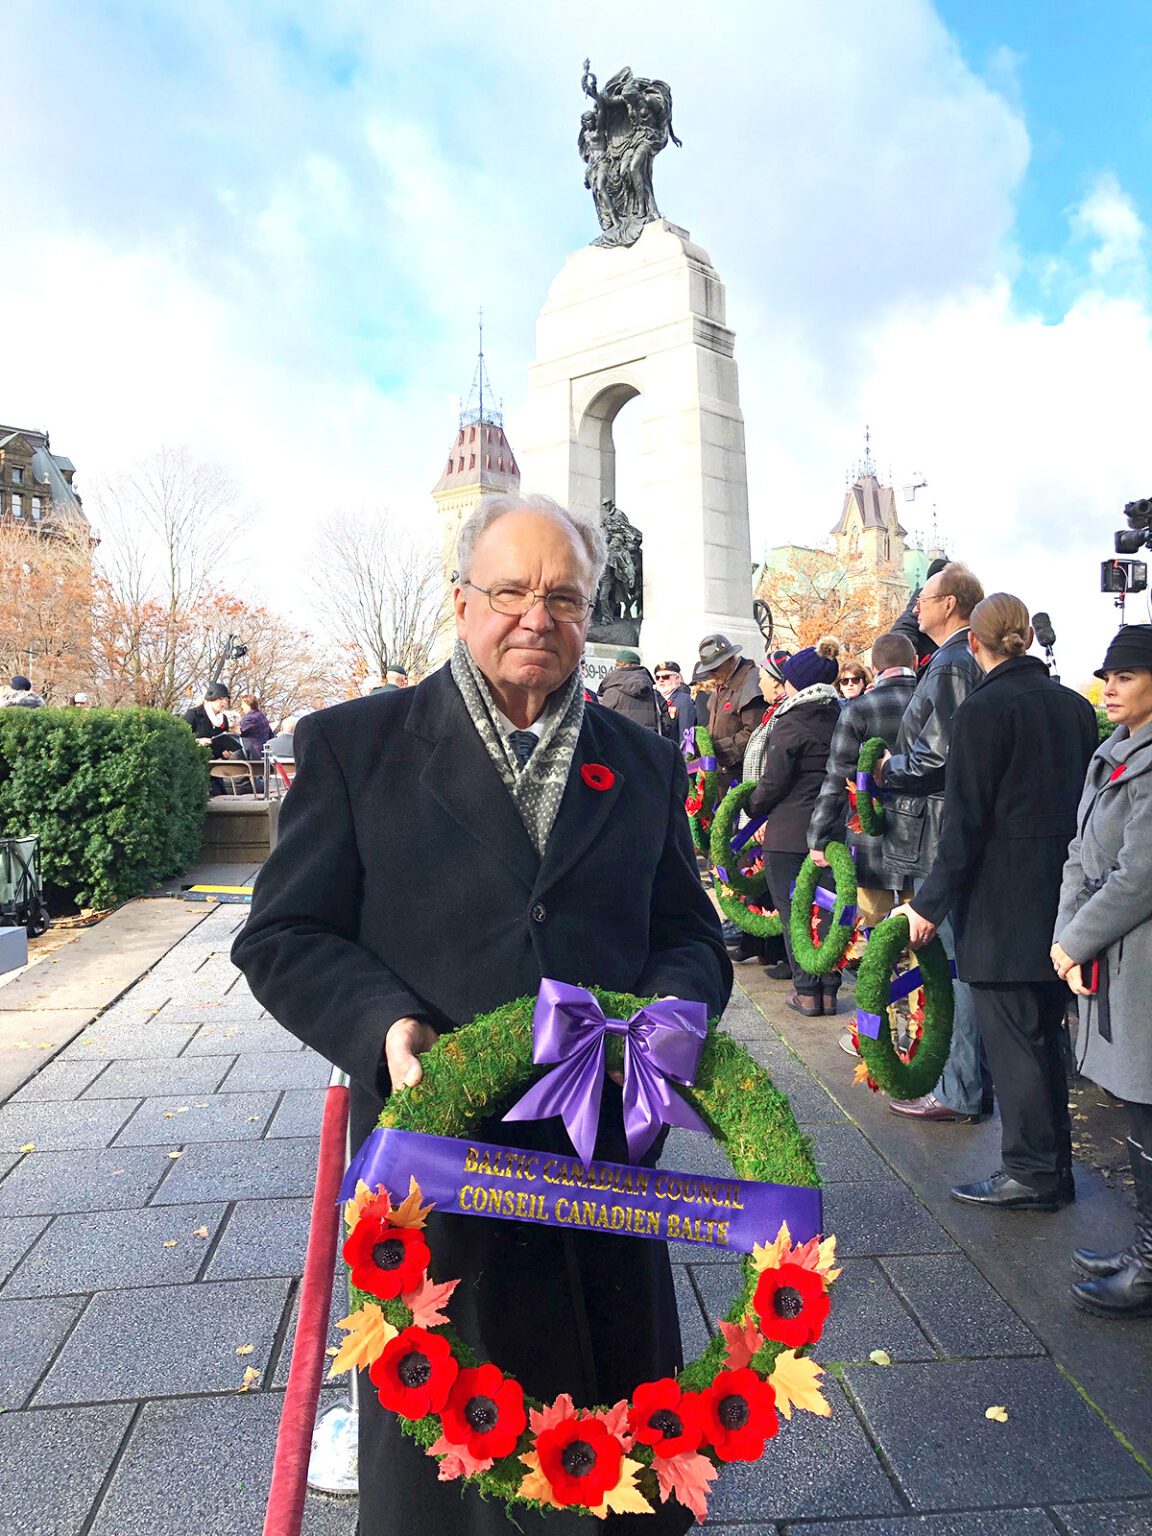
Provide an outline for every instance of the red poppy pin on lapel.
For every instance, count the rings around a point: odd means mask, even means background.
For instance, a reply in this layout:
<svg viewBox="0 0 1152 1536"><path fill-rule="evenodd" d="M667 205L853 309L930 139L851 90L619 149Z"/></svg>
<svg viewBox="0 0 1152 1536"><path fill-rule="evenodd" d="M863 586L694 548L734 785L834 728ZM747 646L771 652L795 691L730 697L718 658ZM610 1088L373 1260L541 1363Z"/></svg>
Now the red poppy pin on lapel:
<svg viewBox="0 0 1152 1536"><path fill-rule="evenodd" d="M1111 771L1109 782L1116 782L1119 778L1123 776L1126 771L1126 764L1120 764Z"/></svg>
<svg viewBox="0 0 1152 1536"><path fill-rule="evenodd" d="M601 792L609 790L615 784L615 775L607 766L596 763L588 763L581 766L580 772L582 780L588 787Z"/></svg>

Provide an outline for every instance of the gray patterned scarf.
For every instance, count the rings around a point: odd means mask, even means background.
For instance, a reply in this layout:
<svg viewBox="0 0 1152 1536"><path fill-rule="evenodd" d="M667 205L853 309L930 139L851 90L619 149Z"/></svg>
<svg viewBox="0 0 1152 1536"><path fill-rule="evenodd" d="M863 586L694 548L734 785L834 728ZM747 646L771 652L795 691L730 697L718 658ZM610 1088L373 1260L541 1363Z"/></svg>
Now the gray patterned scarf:
<svg viewBox="0 0 1152 1536"><path fill-rule="evenodd" d="M584 692L579 670L552 697L540 741L525 765L521 768L497 720L490 688L462 640L456 640L449 666L473 723L512 799L538 855L543 856L568 778L584 712Z"/></svg>

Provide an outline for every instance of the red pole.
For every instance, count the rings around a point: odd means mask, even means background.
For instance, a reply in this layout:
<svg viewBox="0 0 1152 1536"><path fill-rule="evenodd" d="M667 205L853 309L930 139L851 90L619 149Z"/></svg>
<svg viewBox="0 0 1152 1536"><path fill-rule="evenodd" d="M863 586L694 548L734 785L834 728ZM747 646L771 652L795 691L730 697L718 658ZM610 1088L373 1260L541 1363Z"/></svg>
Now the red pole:
<svg viewBox="0 0 1152 1536"><path fill-rule="evenodd" d="M345 1138L350 1104L347 1086L330 1086L326 1092L309 1236L299 1300L295 1341L277 1438L263 1536L299 1536L303 1515L311 1441L325 1358L329 1310L340 1220L338 1197L345 1166Z"/></svg>

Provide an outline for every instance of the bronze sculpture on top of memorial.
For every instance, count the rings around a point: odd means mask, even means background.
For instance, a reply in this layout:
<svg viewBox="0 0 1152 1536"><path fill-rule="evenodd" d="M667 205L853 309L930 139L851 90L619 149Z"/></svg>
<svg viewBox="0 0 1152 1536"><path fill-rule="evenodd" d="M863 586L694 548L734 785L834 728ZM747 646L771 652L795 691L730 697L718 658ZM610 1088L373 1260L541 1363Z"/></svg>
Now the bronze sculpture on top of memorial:
<svg viewBox="0 0 1152 1536"><path fill-rule="evenodd" d="M586 166L585 185L591 191L602 233L592 244L603 247L633 245L646 224L661 219L653 191L652 161L670 140L679 147L681 142L672 129L672 96L668 83L634 76L629 66L619 71L601 89L586 59L581 87L595 105L582 115L577 147Z"/></svg>
<svg viewBox="0 0 1152 1536"><path fill-rule="evenodd" d="M642 535L610 497L602 503L602 529L607 543L608 559L598 593L589 635L591 641L635 646L638 642L640 623L643 617L643 592Z"/></svg>

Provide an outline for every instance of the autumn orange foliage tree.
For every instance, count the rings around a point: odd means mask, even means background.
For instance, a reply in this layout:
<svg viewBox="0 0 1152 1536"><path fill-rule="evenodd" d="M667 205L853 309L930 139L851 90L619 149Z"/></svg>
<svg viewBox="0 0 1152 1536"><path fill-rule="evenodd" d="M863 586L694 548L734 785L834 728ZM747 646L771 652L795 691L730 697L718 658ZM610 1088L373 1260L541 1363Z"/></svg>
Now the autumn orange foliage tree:
<svg viewBox="0 0 1152 1536"><path fill-rule="evenodd" d="M832 554L819 550L795 549L778 566L764 570L755 595L765 598L772 610L779 642L800 648L814 644L822 635L834 635L841 643L845 655L858 655L868 650L877 636L889 628L903 609L905 601L898 586L877 579L877 573L866 571L859 560L843 566ZM890 573L893 583L899 579L894 566Z"/></svg>
<svg viewBox="0 0 1152 1536"><path fill-rule="evenodd" d="M59 704L88 684L92 569L91 541L86 527L55 524L29 528L5 518L0 524L0 673L5 683L11 674L27 674L46 702Z"/></svg>

